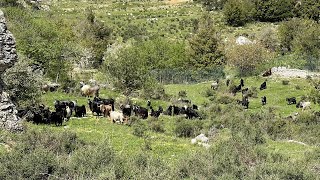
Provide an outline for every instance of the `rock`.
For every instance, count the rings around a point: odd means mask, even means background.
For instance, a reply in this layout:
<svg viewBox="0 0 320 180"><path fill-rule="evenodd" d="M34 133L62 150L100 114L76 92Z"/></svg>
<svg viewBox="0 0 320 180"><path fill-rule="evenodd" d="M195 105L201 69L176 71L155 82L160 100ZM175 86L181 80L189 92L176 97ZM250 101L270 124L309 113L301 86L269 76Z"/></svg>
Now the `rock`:
<svg viewBox="0 0 320 180"><path fill-rule="evenodd" d="M14 64L18 59L17 52L16 54L16 49L15 40L11 32L7 29L6 22L4 15L4 14L0 9L0 129L3 129L11 131L19 131L23 130L21 122L22 120L17 116L17 112L16 107L10 99L9 94L4 91L6 89L3 89L4 85L3 80L2 82L1 76L5 71L7 69L13 66Z"/></svg>
<svg viewBox="0 0 320 180"><path fill-rule="evenodd" d="M239 36L236 40L236 44L239 45L252 44L253 42L247 38L243 36Z"/></svg>

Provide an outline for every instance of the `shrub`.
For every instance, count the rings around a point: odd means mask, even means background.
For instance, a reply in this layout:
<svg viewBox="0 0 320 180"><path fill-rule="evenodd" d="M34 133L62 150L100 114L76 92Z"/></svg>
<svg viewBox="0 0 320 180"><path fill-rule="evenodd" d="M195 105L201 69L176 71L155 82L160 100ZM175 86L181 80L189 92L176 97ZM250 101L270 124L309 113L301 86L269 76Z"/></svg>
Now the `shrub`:
<svg viewBox="0 0 320 180"><path fill-rule="evenodd" d="M3 0L0 2L0 6L4 7L9 6L13 7L14 6L19 6L18 0Z"/></svg>
<svg viewBox="0 0 320 180"><path fill-rule="evenodd" d="M213 89L209 88L206 88L204 92L204 96L207 97L211 97L215 98L213 96L217 95L216 94L216 93Z"/></svg>
<svg viewBox="0 0 320 180"><path fill-rule="evenodd" d="M21 58L14 66L7 70L3 77L6 85L7 90L9 93L12 100L16 102L19 106L26 106L37 103L39 102L40 94L41 94L40 89L40 85L41 77L33 72L31 68L28 64L26 59Z"/></svg>
<svg viewBox="0 0 320 180"><path fill-rule="evenodd" d="M100 173L104 171L108 171L107 167L114 163L115 157L115 155L114 151L107 142L108 141L104 140L103 141L96 145L92 146L87 146L80 149L74 153L71 157L70 167L71 173L77 177L91 178L95 177Z"/></svg>
<svg viewBox="0 0 320 180"><path fill-rule="evenodd" d="M233 102L234 102L234 98L229 95L222 95L218 97L216 101L221 104L229 104Z"/></svg>
<svg viewBox="0 0 320 180"><path fill-rule="evenodd" d="M200 68L212 67L222 65L225 63L223 58L223 54L221 50L220 43L220 37L211 23L207 23L206 27L202 27L198 30L197 34L193 36L188 40L189 44L188 53L190 59L188 63L191 67Z"/></svg>
<svg viewBox="0 0 320 180"><path fill-rule="evenodd" d="M258 20L263 21L267 21L274 22L283 20L288 19L294 17L294 12L296 1L294 0L284 0L280 1L276 0L267 0L261 1L257 0L259 1L255 1L256 17Z"/></svg>
<svg viewBox="0 0 320 180"><path fill-rule="evenodd" d="M278 29L278 35L280 40L280 44L282 49L286 49L289 51L293 50L294 45L294 41L298 34L302 34L303 33L303 29L305 25L303 20L294 18L288 21L281 23Z"/></svg>
<svg viewBox="0 0 320 180"><path fill-rule="evenodd" d="M227 49L226 56L228 64L236 68L237 69L240 76L256 75L260 73L261 71L261 67L267 62L268 58L268 53L266 49L260 45L258 44L249 44L245 45L238 45L228 50Z"/></svg>
<svg viewBox="0 0 320 180"><path fill-rule="evenodd" d="M0 154L0 169L1 167L0 175L0 179L45 179L49 175L55 173L58 168L58 164L53 153L47 149L42 148L38 147L38 148L28 153L27 153L21 149L16 149L8 153Z"/></svg>
<svg viewBox="0 0 320 180"><path fill-rule="evenodd" d="M254 11L254 7L252 3L248 0L228 0L224 6L223 11L225 18L225 20L228 25L235 26L242 26L248 22L252 19L252 14Z"/></svg>
<svg viewBox="0 0 320 180"><path fill-rule="evenodd" d="M180 137L190 137L195 136L199 133L202 128L202 124L201 122L196 120L197 121L192 121L184 119L179 119L176 123L174 131L177 136Z"/></svg>
<svg viewBox="0 0 320 180"><path fill-rule="evenodd" d="M205 7L207 11L218 10L219 10L223 9L224 5L227 1L228 0L197 0L194 2L199 2Z"/></svg>
<svg viewBox="0 0 320 180"><path fill-rule="evenodd" d="M166 93L165 94L164 86L156 81L156 80L152 78L148 78L150 79L146 80L142 88L141 95L143 98L148 99L166 99L168 97Z"/></svg>
<svg viewBox="0 0 320 180"><path fill-rule="evenodd" d="M146 125L141 121L139 121L133 125L133 135L140 137L143 137L145 134L145 132L147 129Z"/></svg>
<svg viewBox="0 0 320 180"><path fill-rule="evenodd" d="M320 4L320 2L318 1L301 0L300 2L302 3L296 5L299 5L298 8L297 16L300 17L312 19L319 22L320 18L319 10Z"/></svg>
<svg viewBox="0 0 320 180"><path fill-rule="evenodd" d="M20 138L22 139L20 139L23 143L24 144L20 145L26 152L30 152L34 150L39 148L43 148L47 149L52 152L59 155L68 154L72 153L74 151L78 148L84 145L84 142L78 139L77 135L75 133L67 131L59 132L55 132L46 128L40 130L32 129L28 129Z"/></svg>
<svg viewBox="0 0 320 180"><path fill-rule="evenodd" d="M282 80L282 85L288 85L290 81L288 80Z"/></svg>
<svg viewBox="0 0 320 180"><path fill-rule="evenodd" d="M179 91L178 93L178 97L184 98L187 97L187 92L183 90L184 91Z"/></svg>
<svg viewBox="0 0 320 180"><path fill-rule="evenodd" d="M258 36L258 39L262 46L271 51L274 52L278 50L280 46L280 42L278 36L277 37L277 32L275 28L266 28L262 30Z"/></svg>
<svg viewBox="0 0 320 180"><path fill-rule="evenodd" d="M161 133L165 132L164 126L163 122L158 120L159 119L152 118L149 122L149 127L152 131Z"/></svg>

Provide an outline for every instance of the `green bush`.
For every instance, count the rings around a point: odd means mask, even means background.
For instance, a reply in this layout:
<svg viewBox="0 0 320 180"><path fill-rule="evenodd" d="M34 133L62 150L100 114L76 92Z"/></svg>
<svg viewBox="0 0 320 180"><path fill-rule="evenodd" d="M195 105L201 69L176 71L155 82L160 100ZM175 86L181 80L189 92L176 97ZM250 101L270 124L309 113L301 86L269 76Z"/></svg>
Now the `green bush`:
<svg viewBox="0 0 320 180"><path fill-rule="evenodd" d="M282 80L282 85L288 85L290 81L288 80Z"/></svg>
<svg viewBox="0 0 320 180"><path fill-rule="evenodd" d="M223 11L224 16L227 24L233 26L242 26L244 25L251 20L254 12L254 7L250 0L228 0L224 6Z"/></svg>
<svg viewBox="0 0 320 180"><path fill-rule="evenodd" d="M3 79L6 85L7 90L9 93L12 100L16 102L19 106L23 106L24 107L29 105L38 103L40 101L40 97L41 93L40 88L41 76L38 75L33 72L31 68L28 64L27 59L21 58L20 59L14 66L7 70L3 77L5 77Z"/></svg>
<svg viewBox="0 0 320 180"><path fill-rule="evenodd" d="M145 134L145 132L147 129L146 125L140 120L138 122L134 123L133 128L133 135L140 137L143 137Z"/></svg>
<svg viewBox="0 0 320 180"><path fill-rule="evenodd" d="M223 104L229 104L235 101L235 99L229 95L221 95L223 96L219 96L216 100L218 103Z"/></svg>
<svg viewBox="0 0 320 180"><path fill-rule="evenodd" d="M195 2L199 2L204 6L207 11L218 10L219 10L223 9L224 5L227 1L228 0L195 0Z"/></svg>
<svg viewBox="0 0 320 180"><path fill-rule="evenodd" d="M153 118L151 118L149 122L149 127L152 131L161 133L165 132L165 130L163 122L157 119Z"/></svg>
<svg viewBox="0 0 320 180"><path fill-rule="evenodd" d="M267 0L259 1L261 0L256 0L255 3L256 15L255 13L256 18L260 21L264 21L275 22L287 19L294 17L294 12L296 1L294 0L284 0L280 1L276 0Z"/></svg>
<svg viewBox="0 0 320 180"><path fill-rule="evenodd" d="M0 2L0 6L4 7L9 6L14 7L15 6L19 6L18 0L3 0Z"/></svg>
<svg viewBox="0 0 320 180"><path fill-rule="evenodd" d="M103 141L96 145L92 146L85 146L77 151L71 156L70 169L72 175L73 173L74 177L74 178L79 177L88 178L92 178L97 177L97 175L103 172L107 172L111 170L105 167L107 167L112 165L116 159L114 151L111 147L106 141L107 140L103 140Z"/></svg>
<svg viewBox="0 0 320 180"><path fill-rule="evenodd" d="M197 136L200 132L203 126L202 122L201 122L198 120L192 121L184 119L180 119L176 122L174 131L177 136L180 137L190 137Z"/></svg>
<svg viewBox="0 0 320 180"><path fill-rule="evenodd" d="M259 44L249 44L245 45L238 45L234 47L229 49L226 53L226 57L228 64L234 67L238 70L239 75L243 77L243 76L256 75L260 73L261 73L264 64L268 62L268 61L272 55L268 52L269 51Z"/></svg>
<svg viewBox="0 0 320 180"><path fill-rule="evenodd" d="M204 92L204 97L214 97L216 95L216 91L214 91L214 90L210 88L206 88Z"/></svg>
<svg viewBox="0 0 320 180"><path fill-rule="evenodd" d="M58 168L58 163L55 158L55 154L49 150L41 147L37 148L27 154L23 149L18 148L12 151L5 154L0 154L0 169L1 167L0 175L0 179L44 179L50 175L55 173Z"/></svg>
<svg viewBox="0 0 320 180"><path fill-rule="evenodd" d="M179 91L178 93L178 97L184 98L187 97L187 92L185 91Z"/></svg>
<svg viewBox="0 0 320 180"><path fill-rule="evenodd" d="M280 41L280 45L282 49L287 49L287 51L292 51L294 48L294 42L298 34L302 34L304 30L302 29L305 27L305 23L304 20L295 18L288 21L281 23L278 29L278 34Z"/></svg>

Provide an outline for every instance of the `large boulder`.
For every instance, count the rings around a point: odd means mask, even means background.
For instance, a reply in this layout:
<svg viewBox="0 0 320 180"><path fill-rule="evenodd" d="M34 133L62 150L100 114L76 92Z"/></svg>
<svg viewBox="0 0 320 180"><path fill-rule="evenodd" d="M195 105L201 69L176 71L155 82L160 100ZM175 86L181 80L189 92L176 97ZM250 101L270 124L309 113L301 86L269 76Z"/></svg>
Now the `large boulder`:
<svg viewBox="0 0 320 180"><path fill-rule="evenodd" d="M22 130L22 126L21 121L18 117L17 114L16 106L11 102L9 95L5 91L4 87L5 87L1 77L5 71L7 69L13 66L14 64L18 59L18 57L16 51L16 45L15 40L12 34L7 28L6 24L6 20L3 12L0 9L0 129L4 129L12 131L18 131Z"/></svg>

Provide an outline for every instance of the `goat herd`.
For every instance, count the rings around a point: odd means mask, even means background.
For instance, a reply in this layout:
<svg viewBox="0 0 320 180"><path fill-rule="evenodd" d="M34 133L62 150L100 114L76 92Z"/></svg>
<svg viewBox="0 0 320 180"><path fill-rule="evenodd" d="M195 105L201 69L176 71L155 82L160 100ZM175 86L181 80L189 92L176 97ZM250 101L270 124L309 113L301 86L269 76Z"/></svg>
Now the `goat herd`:
<svg viewBox="0 0 320 180"><path fill-rule="evenodd" d="M197 118L202 119L198 112L198 105L192 104L190 100L179 99L179 101L185 105L181 107L175 105L171 105L164 111L160 105L157 110L154 110L149 99L145 107L129 103L127 103L120 105L119 110L115 110L115 100L111 98L107 99L101 98L98 95L99 88L89 87L84 91L84 85L81 90L83 92L89 92L95 96L92 100L88 99L88 106L93 115L106 117L110 118L111 122L123 123L127 124L132 115L136 116L142 119L146 119L150 116L157 118L162 114L171 116L178 115L182 115L189 119ZM80 118L85 117L87 113L87 109L85 105L78 105L76 100L72 101L68 100L55 100L54 105L55 111L50 111L49 108L43 105L35 106L31 106L18 110L18 116L29 121L36 123L62 125L64 121L68 121L72 116ZM249 108L249 97L251 97L252 93L248 88L244 88L244 81L242 78L239 85L230 87L230 92L235 96L237 92L242 92L242 100L237 100L237 103L243 106L247 109ZM297 108L304 108L302 109L310 108L311 103L304 101L297 102L295 97L286 98L288 105L295 104ZM219 87L219 81L217 80L211 84L211 88L215 90ZM267 89L267 81L264 81L260 86L260 90ZM267 96L262 96L261 101L262 105L267 105ZM230 80L228 78L225 85L230 86Z"/></svg>
<svg viewBox="0 0 320 180"><path fill-rule="evenodd" d="M244 109L248 109L249 107L249 99L248 99L251 95L249 88L244 88L243 90L244 84L244 80L242 79L240 79L240 84L236 86L234 86L230 88L230 92L235 96L237 92L242 92L242 100L237 100L237 103L240 104L246 108ZM296 108L301 108L303 109L310 108L311 104L311 102L305 101L299 101L298 104L295 97L286 98L286 100L288 105L295 104L296 104ZM211 89L216 90L219 86L219 79L211 84ZM259 89L262 90L267 89L267 82L266 80L261 84ZM261 99L261 103L262 105L266 105L267 103L267 98L266 96L262 96ZM226 82L226 86L229 87L230 83L230 79L227 79Z"/></svg>
<svg viewBox="0 0 320 180"><path fill-rule="evenodd" d="M132 115L136 116L142 119L146 119L150 116L156 118L160 117L160 114L172 116L177 115L184 115L187 119L197 118L201 119L198 112L198 105L192 104L189 100L189 106L187 105L180 107L173 105L171 105L164 111L160 105L157 110L154 110L149 99L147 102L147 107L143 107L138 105L124 104L126 105L120 105L120 110L115 110L115 100L111 98L110 99L106 99L98 97L94 97L92 100L88 98L88 104L89 108L93 115L106 117L110 118L111 122L115 123L115 122L123 124L123 123L128 124L129 120ZM85 105L78 105L76 99L75 101L63 100L55 100L54 105L55 111L50 111L49 107L43 105L35 106L29 106L23 109L18 109L18 115L19 117L33 122L37 124L54 124L57 126L62 125L64 121L68 121L72 116L80 118L86 116L87 112ZM181 100L182 102L187 100Z"/></svg>

